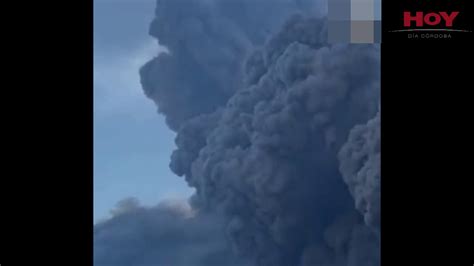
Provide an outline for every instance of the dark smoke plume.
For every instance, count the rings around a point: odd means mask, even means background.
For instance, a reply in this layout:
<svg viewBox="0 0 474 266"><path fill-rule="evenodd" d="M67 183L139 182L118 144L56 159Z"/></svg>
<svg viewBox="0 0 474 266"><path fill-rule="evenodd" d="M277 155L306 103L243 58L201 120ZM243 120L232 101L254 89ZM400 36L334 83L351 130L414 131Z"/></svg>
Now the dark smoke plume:
<svg viewBox="0 0 474 266"><path fill-rule="evenodd" d="M270 5L271 1L224 0L220 1L184 1L160 0L157 5L156 16L150 31L171 53L158 56L141 69L142 84L147 96L157 103L160 112L164 114L171 129L177 131L176 148L171 157L170 167L178 176L184 176L189 186L197 190L191 201L197 220L208 215L219 216L226 232L222 237L228 240L234 254L257 266L375 266L380 264L379 248L380 182L380 72L379 47L375 45L327 44L327 20L304 12L293 16L296 10L312 10L308 1L278 1L279 5ZM188 232L200 229L191 225ZM267 12L279 16L262 16ZM221 265L234 265L223 260ZM197 262L188 266L202 265Z"/></svg>
<svg viewBox="0 0 474 266"><path fill-rule="evenodd" d="M379 111L376 116L365 124L354 127L351 132L349 139L339 153L340 165L341 172L354 198L357 209L364 215L365 222L380 232L380 180L381 176L380 171L380 148L381 142L380 125L381 119Z"/></svg>
<svg viewBox="0 0 474 266"><path fill-rule="evenodd" d="M156 102L160 112L165 114L169 126L174 130L178 130L183 121L200 114L215 111L217 107L225 104L227 100L242 85L242 63L247 54L253 47L262 45L269 34L277 29L291 13L302 10L316 14L317 7L322 5L320 0L176 0L157 0L156 15L150 27L150 34L158 39L160 43L168 48L170 54L162 54L148 63L141 69L142 83L145 93Z"/></svg>

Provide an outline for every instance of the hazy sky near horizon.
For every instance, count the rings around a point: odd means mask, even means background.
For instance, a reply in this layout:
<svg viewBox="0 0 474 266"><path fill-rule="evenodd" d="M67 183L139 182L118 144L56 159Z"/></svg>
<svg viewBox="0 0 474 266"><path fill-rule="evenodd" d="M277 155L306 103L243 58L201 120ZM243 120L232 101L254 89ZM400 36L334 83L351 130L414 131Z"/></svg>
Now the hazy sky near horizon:
<svg viewBox="0 0 474 266"><path fill-rule="evenodd" d="M131 197L137 198L145 206L154 205L164 199L186 199L191 193L184 180L174 175L169 168L169 156L174 148L174 134L165 124L163 116L159 115L153 102L145 97L139 82L139 67L165 49L157 46L157 41L148 36L148 27L153 16L155 0L130 1L120 0L94 0L94 197L94 223L107 218L118 201Z"/></svg>

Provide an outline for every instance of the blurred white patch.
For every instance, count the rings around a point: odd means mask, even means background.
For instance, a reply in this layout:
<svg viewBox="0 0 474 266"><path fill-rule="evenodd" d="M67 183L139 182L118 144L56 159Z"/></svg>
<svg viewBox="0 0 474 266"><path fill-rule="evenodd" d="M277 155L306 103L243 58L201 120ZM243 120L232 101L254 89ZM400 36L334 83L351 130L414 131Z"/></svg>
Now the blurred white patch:
<svg viewBox="0 0 474 266"><path fill-rule="evenodd" d="M164 200L158 204L158 207L165 208L173 211L181 215L186 218L191 218L195 216L196 212L190 205L187 200L181 199L168 199Z"/></svg>
<svg viewBox="0 0 474 266"><path fill-rule="evenodd" d="M117 203L115 208L110 211L110 214L113 216L117 216L124 213L128 212L132 210L140 208L140 203L138 199L136 198L131 197L122 200Z"/></svg>
<svg viewBox="0 0 474 266"><path fill-rule="evenodd" d="M133 50L130 51L118 49L114 51L95 51L94 56L94 71L93 75L94 89L94 115L101 118L110 116L125 115L136 116L137 113L145 115L156 115L155 107L152 101L147 99L142 90L140 82L139 69L148 61L163 52L167 52L166 48L158 44L156 40L150 38L147 42Z"/></svg>

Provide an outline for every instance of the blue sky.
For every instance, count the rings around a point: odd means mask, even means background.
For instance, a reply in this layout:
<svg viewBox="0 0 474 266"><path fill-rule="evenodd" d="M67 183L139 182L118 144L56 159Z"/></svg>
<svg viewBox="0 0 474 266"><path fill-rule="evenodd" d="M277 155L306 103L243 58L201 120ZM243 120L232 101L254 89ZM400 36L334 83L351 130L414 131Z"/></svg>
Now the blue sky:
<svg viewBox="0 0 474 266"><path fill-rule="evenodd" d="M164 199L182 199L188 197L192 192L182 179L172 174L168 167L170 154L174 148L174 133L166 127L163 116L158 115L153 102L144 96L139 81L138 69L146 61L166 49L157 45L157 41L148 36L148 26L153 16L155 0L94 0L94 223L107 218L117 202L127 197L135 197L145 206L153 205Z"/></svg>

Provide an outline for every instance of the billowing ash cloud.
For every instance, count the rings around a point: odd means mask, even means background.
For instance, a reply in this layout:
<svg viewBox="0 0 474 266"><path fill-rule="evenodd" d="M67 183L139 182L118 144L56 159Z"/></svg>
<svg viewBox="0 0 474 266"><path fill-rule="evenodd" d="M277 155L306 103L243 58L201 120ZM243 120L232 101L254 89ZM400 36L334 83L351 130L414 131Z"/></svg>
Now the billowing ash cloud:
<svg viewBox="0 0 474 266"><path fill-rule="evenodd" d="M254 258L257 265L297 265L304 258L314 258L312 252L326 254L334 253L333 258L323 258L337 265L378 265L377 236L365 226L361 218L355 218L346 224L347 236L330 235L336 239L344 239L340 246L327 244L335 241L324 236L339 218L354 210L355 203L339 171L338 152L347 139L352 128L372 118L377 111L379 99L379 49L371 45L338 45L330 46L325 43L326 27L323 20L294 16L284 25L282 30L261 49L253 53L245 68L247 86L241 88L229 99L225 107L212 115L202 115L194 118L178 132L177 142L178 148L172 156L172 169L179 175L184 175L189 184L197 189L196 208L217 211L228 217L228 233L232 239L235 250L241 255Z"/></svg>
<svg viewBox="0 0 474 266"><path fill-rule="evenodd" d="M307 6L310 1L283 0L277 5L269 5L270 1L223 0L179 1L158 1L155 19L151 27L151 34L170 50L169 54L161 55L148 63L141 69L142 83L147 96L156 102L171 128L177 132L176 142L177 148L172 155L170 167L178 176L184 176L188 184L197 190L191 201L198 220L211 214L221 218L226 232L221 236L229 240L233 253L257 266L376 266L380 264L379 249L379 209L380 157L379 130L380 75L379 46L372 45L327 44L327 25L325 20L308 14L292 15L297 10ZM247 12L230 12L230 6L235 10L247 10ZM222 261L222 266L234 264ZM190 231L199 229L190 226Z"/></svg>
<svg viewBox="0 0 474 266"><path fill-rule="evenodd" d="M220 266L224 265L235 266L246 266L245 262L235 257L226 241L222 224L215 217L208 215L202 215L192 216L183 204L161 204L152 208L141 207L136 204L125 203L117 212L113 218L95 226L94 231L94 266L165 266L169 265L176 266Z"/></svg>
<svg viewBox="0 0 474 266"><path fill-rule="evenodd" d="M150 34L158 39L161 44L167 47L170 53L160 55L141 69L142 84L146 94L157 103L160 112L165 114L169 126L174 130L179 129L183 121L203 113L208 113L225 104L228 98L240 87L242 80L242 63L248 52L252 50L254 46L262 45L267 36L278 28L288 15L298 10L302 10L316 14L317 7L322 6L321 0L162 0L157 0L156 16L150 27Z"/></svg>
<svg viewBox="0 0 474 266"><path fill-rule="evenodd" d="M380 230L380 171L380 140L381 136L380 131L380 127L381 119L379 110L376 116L365 124L354 127L351 132L349 139L339 153L339 158L341 163L340 168L345 181L349 187L354 198L357 209L364 215L365 222L369 225L373 227L379 232Z"/></svg>

